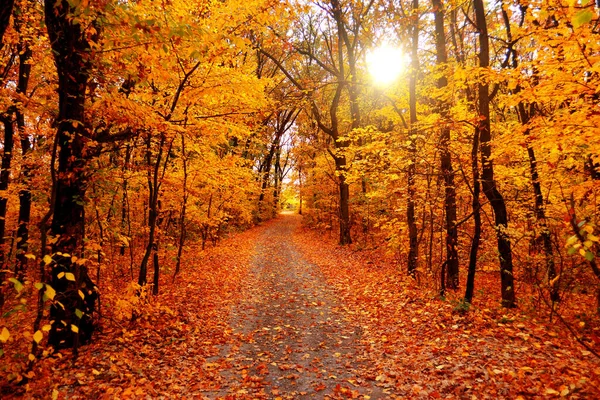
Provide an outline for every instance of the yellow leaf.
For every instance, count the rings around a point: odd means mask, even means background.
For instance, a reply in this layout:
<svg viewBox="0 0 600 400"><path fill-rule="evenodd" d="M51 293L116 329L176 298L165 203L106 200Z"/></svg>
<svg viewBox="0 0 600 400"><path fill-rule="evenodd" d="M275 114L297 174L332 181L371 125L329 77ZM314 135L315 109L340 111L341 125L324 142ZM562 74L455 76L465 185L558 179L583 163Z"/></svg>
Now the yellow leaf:
<svg viewBox="0 0 600 400"><path fill-rule="evenodd" d="M0 340L1 342L5 342L9 339L10 335L10 334L7 328L5 327L3 327L1 332L0 333Z"/></svg>
<svg viewBox="0 0 600 400"><path fill-rule="evenodd" d="M58 279L62 279L65 275L65 272L60 272L57 276Z"/></svg>
<svg viewBox="0 0 600 400"><path fill-rule="evenodd" d="M48 299L53 300L56 294L55 290L49 285L47 283L46 286L45 295Z"/></svg>
<svg viewBox="0 0 600 400"><path fill-rule="evenodd" d="M51 325L49 324L44 325L41 329L43 331L50 331L51 327Z"/></svg>
<svg viewBox="0 0 600 400"><path fill-rule="evenodd" d="M27 254L24 256L28 259L30 259L35 260L36 258L36 256L32 254Z"/></svg>
<svg viewBox="0 0 600 400"><path fill-rule="evenodd" d="M94 369L92 369L92 373L95 375L100 375L100 372L98 370Z"/></svg>
<svg viewBox="0 0 600 400"><path fill-rule="evenodd" d="M39 343L43 338L43 333L39 330L35 332L33 336L33 340L37 343Z"/></svg>
<svg viewBox="0 0 600 400"><path fill-rule="evenodd" d="M35 356L32 354L30 354L29 353L28 358L30 361L34 361L35 360Z"/></svg>
<svg viewBox="0 0 600 400"><path fill-rule="evenodd" d="M86 298L85 297L84 293L80 290L78 290L78 293L82 300Z"/></svg>
<svg viewBox="0 0 600 400"><path fill-rule="evenodd" d="M43 258L43 262L47 265L51 263L52 261L52 257L48 255L45 255Z"/></svg>
<svg viewBox="0 0 600 400"><path fill-rule="evenodd" d="M58 398L59 392L55 389L53 389L52 392L52 400L57 400Z"/></svg>
<svg viewBox="0 0 600 400"><path fill-rule="evenodd" d="M69 273L69 272L65 274L66 279L70 281L75 281L75 277L73 273Z"/></svg>
<svg viewBox="0 0 600 400"><path fill-rule="evenodd" d="M75 325L71 324L71 330L76 333L79 333L79 328Z"/></svg>

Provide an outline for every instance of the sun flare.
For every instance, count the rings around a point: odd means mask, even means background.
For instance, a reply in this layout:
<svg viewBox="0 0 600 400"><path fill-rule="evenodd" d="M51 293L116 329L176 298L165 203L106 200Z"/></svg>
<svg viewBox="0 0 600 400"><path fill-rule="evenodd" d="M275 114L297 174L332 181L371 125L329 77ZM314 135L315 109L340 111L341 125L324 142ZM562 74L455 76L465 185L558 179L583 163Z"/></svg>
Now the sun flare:
<svg viewBox="0 0 600 400"><path fill-rule="evenodd" d="M367 66L370 74L375 84L380 85L388 85L394 81L407 69L408 61L408 57L399 48L388 45L383 45L376 48L367 53L366 58Z"/></svg>

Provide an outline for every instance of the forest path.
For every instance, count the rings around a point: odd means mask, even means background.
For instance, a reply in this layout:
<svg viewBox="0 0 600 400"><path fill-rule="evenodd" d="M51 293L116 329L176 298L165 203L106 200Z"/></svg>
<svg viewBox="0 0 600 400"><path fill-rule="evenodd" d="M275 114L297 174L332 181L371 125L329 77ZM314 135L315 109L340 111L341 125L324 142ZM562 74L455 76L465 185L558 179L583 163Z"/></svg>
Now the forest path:
<svg viewBox="0 0 600 400"><path fill-rule="evenodd" d="M357 329L349 325L339 311L336 296L316 266L307 262L292 240L292 233L300 227L301 216L284 214L276 220L268 223L256 242L251 272L242 290L241 302L233 309L230 322L234 338L231 343L223 347L218 362L226 367L221 373L221 391L206 394L211 398L276 398L286 399L315 398L378 398L379 388L370 388L359 376L357 369L361 362L361 356Z"/></svg>

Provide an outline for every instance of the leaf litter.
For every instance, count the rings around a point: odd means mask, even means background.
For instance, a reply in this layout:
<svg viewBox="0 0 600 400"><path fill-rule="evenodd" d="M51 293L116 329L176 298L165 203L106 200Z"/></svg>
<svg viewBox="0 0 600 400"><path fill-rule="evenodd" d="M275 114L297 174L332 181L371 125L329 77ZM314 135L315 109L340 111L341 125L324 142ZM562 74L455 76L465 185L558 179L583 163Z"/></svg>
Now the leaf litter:
<svg viewBox="0 0 600 400"><path fill-rule="evenodd" d="M301 217L288 215L222 241L221 245L205 251L192 247L186 252L182 274L173 282L171 276L163 276L161 295L143 299L127 308L117 302L127 293L127 283L106 282L102 323L93 343L82 347L75 363L67 350L40 358L25 384L2 382L2 398L206 398L210 399L381 398L600 398L600 363L558 326L519 310L508 312L486 301L466 313L459 313L451 302L442 300L405 277L397 265L377 258L375 254L339 247L318 233L300 228Z"/></svg>

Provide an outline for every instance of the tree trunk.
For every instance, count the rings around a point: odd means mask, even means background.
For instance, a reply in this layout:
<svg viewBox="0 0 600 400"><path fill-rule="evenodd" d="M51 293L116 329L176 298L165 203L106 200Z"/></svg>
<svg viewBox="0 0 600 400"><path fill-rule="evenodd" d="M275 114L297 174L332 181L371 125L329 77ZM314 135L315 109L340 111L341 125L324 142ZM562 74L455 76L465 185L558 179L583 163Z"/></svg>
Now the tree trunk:
<svg viewBox="0 0 600 400"><path fill-rule="evenodd" d="M56 291L55 300L50 309L50 318L53 322L49 335L49 343L56 347L74 346L75 351L80 343L90 339L94 327L92 318L98 293L96 287L88 275L87 268L80 263L74 261L74 256L81 257L84 232L84 205L86 188L85 173L87 162L83 155L85 143L83 134L86 128L84 118L85 96L90 70L90 45L82 28L72 16L77 12L76 7L70 7L68 0L45 0L45 20L57 68L58 80L59 109L57 118L58 166L54 212L50 230L56 240L52 247L53 258L51 274L51 285Z"/></svg>
<svg viewBox="0 0 600 400"><path fill-rule="evenodd" d="M449 148L451 136L450 128L447 123L448 115L448 109L447 104L440 102L438 105L442 121L440 142L439 143L441 156L441 170L444 181L444 190L445 221L446 235L445 239L446 249L447 287L450 289L457 289L459 285L459 264L457 247L458 241L456 199L456 192L454 184L454 172L452 164L451 154ZM444 22L444 13L442 0L432 0L434 11L436 38L437 65L443 67L447 62L447 55ZM446 76L442 75L437 82L438 89L444 89L448 83Z"/></svg>
<svg viewBox="0 0 600 400"><path fill-rule="evenodd" d="M339 220L340 225L339 234L339 245L347 245L352 243L351 234L349 207L349 200L350 196L349 187L344 174L346 169L346 158L342 156L338 156L335 158L336 170L342 172L339 176Z"/></svg>
<svg viewBox="0 0 600 400"><path fill-rule="evenodd" d="M419 66L418 53L418 47L419 29L417 16L415 16L412 31L411 58L411 67L409 85L409 107L410 119L409 142L409 155L410 163L407 170L407 219L409 238L408 271L409 275L415 276L418 265L418 235L415 216L415 183L414 183L416 171L416 137L418 132L417 127L417 111L416 84ZM412 5L412 12L418 13L419 0L413 0Z"/></svg>
<svg viewBox="0 0 600 400"><path fill-rule="evenodd" d="M8 197L6 197L9 181L13 147L14 127L12 119L12 113L9 111L1 115L0 118L4 126L4 150L1 163L0 176L0 201L0 308L4 303L4 295L3 284L5 280L6 260L5 238L6 216Z"/></svg>
<svg viewBox="0 0 600 400"><path fill-rule="evenodd" d="M533 147L531 145L529 136L530 132L529 127L524 132L527 142L527 150L529 161L532 187L534 194L534 209L537 222L541 230L540 236L543 243L543 248L546 265L548 281L550 285L550 295L552 302L560 301L559 286L555 276L557 276L551 235L547 223L544 200L537 165L537 161ZM513 40L510 22L510 18L503 7L502 13L509 45L507 57L507 61L511 59L511 68L516 70L518 66L517 53L513 46ZM528 124L535 113L535 103L529 105L529 108L525 103L521 102L517 105L517 111L520 122L524 127ZM520 9L522 14L520 26L525 18L526 6L521 5ZM518 84L514 91L515 94L521 92L521 88Z"/></svg>
<svg viewBox="0 0 600 400"><path fill-rule="evenodd" d="M503 306L509 308L516 307L511 244L506 231L508 226L508 217L505 202L498 190L494 176L493 162L491 158L491 137L489 84L481 81L478 85L479 126L482 172L481 179L483 192L494 210L495 224L500 262L501 292ZM479 67L489 69L489 40L483 0L474 0L474 4L477 28L479 32Z"/></svg>
<svg viewBox="0 0 600 400"><path fill-rule="evenodd" d="M9 25L11 15L13 10L14 0L0 0L0 49L4 48L3 47L3 36L5 32Z"/></svg>
<svg viewBox="0 0 600 400"><path fill-rule="evenodd" d="M16 117L17 127L20 138L22 157L22 181L23 187L19 192L19 209L17 235L17 248L15 268L15 272L17 279L22 280L27 264L27 260L26 255L28 251L29 230L29 226L31 210L31 193L29 187L29 179L31 172L29 164L30 155L32 148L30 140L25 128L25 116L22 107L16 106ZM19 72L17 88L17 93L23 95L27 94L31 69L31 65L30 60L32 56L32 52L28 42L21 40L19 47ZM22 32L23 27L20 18L15 17L15 25L18 31ZM19 11L21 16L28 9Z"/></svg>
<svg viewBox="0 0 600 400"><path fill-rule="evenodd" d="M148 223L149 231L148 240L143 258L140 265L140 269L138 279L138 284L143 287L147 284L147 270L150 257L157 246L156 239L156 235L158 216L158 207L159 189L160 185L159 180L159 171L162 159L163 149L166 139L165 134L161 134L158 153L156 159L155 164L152 166L151 153L151 137L149 133L147 140L146 159L148 167L154 168L149 168L147 177L148 183Z"/></svg>
<svg viewBox="0 0 600 400"><path fill-rule="evenodd" d="M475 129L473 137L471 156L471 168L473 180L472 207L474 222L474 231L470 249L468 271L464 301L467 303L472 303L474 291L477 262L477 258L480 242L481 233L480 190L480 177L478 161L479 145L479 129Z"/></svg>

